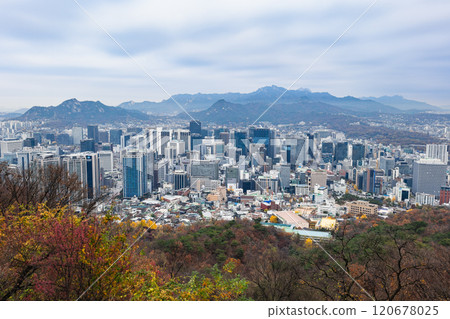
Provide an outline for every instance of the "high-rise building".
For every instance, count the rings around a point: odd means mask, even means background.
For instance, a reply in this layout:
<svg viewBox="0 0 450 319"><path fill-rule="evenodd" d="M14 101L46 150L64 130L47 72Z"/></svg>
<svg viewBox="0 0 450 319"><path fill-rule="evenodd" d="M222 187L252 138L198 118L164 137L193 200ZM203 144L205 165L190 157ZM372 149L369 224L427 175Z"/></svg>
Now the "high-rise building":
<svg viewBox="0 0 450 319"><path fill-rule="evenodd" d="M426 157L430 159L437 159L441 160L444 164L448 164L448 148L447 144L427 144L426 147Z"/></svg>
<svg viewBox="0 0 450 319"><path fill-rule="evenodd" d="M240 178L240 174L239 169L237 166L231 166L226 168L225 185L228 187L232 185L239 185Z"/></svg>
<svg viewBox="0 0 450 319"><path fill-rule="evenodd" d="M80 143L80 151L83 152L95 152L95 142L93 139L90 139L86 140L82 140Z"/></svg>
<svg viewBox="0 0 450 319"><path fill-rule="evenodd" d="M363 191L367 192L368 193L376 194L378 195L382 193L383 181L382 176L383 178L384 172L384 171L377 169L370 168L366 170L365 170L363 174Z"/></svg>
<svg viewBox="0 0 450 319"><path fill-rule="evenodd" d="M114 166L113 165L113 153L110 151L101 151L99 152L98 153L99 159L100 169L106 172L108 172L113 171Z"/></svg>
<svg viewBox="0 0 450 319"><path fill-rule="evenodd" d="M109 137L110 143L116 145L120 145L121 143L122 130L120 129L111 129L109 133Z"/></svg>
<svg viewBox="0 0 450 319"><path fill-rule="evenodd" d="M252 143L257 144L264 144L267 151L267 156L274 158L273 149L271 146L271 140L273 137L273 133L270 129L266 128L249 127L249 137Z"/></svg>
<svg viewBox="0 0 450 319"><path fill-rule="evenodd" d="M323 162L328 163L332 163L333 161L334 147L334 143L331 141L323 141L322 144L322 150L321 148L322 158Z"/></svg>
<svg viewBox="0 0 450 319"><path fill-rule="evenodd" d="M73 127L72 130L72 134L73 144L78 145L80 144L81 140L83 140L83 128L81 127Z"/></svg>
<svg viewBox="0 0 450 319"><path fill-rule="evenodd" d="M4 154L16 152L22 150L23 146L23 141L17 138L8 138L1 141L0 142L0 153L3 158Z"/></svg>
<svg viewBox="0 0 450 319"><path fill-rule="evenodd" d="M248 141L247 132L243 131L235 131L234 134L235 147L241 149L242 151L242 153L245 157L248 153Z"/></svg>
<svg viewBox="0 0 450 319"><path fill-rule="evenodd" d="M447 203L450 203L450 187L448 186L442 186L440 192L440 198L439 196L440 201L440 205Z"/></svg>
<svg viewBox="0 0 450 319"><path fill-rule="evenodd" d="M32 154L31 156L30 152L17 152L17 162L18 168L22 171L30 169L30 165L32 161Z"/></svg>
<svg viewBox="0 0 450 319"><path fill-rule="evenodd" d="M100 167L99 158L98 154L92 153L81 153L79 154L73 154L63 158L62 163L68 172L71 174L75 173L80 181L87 190L88 199L92 199L96 197L100 194Z"/></svg>
<svg viewBox="0 0 450 319"><path fill-rule="evenodd" d="M201 161L193 161L191 165L191 176L192 176L191 180L194 178L209 178L213 180L218 180L219 178L219 162L217 161L199 160Z"/></svg>
<svg viewBox="0 0 450 319"><path fill-rule="evenodd" d="M422 159L413 163L413 178L412 189L413 193L423 193L430 194L435 196L439 196L440 190L443 185L445 185L446 179L446 171L447 165L438 159Z"/></svg>
<svg viewBox="0 0 450 319"><path fill-rule="evenodd" d="M380 157L380 163L379 167L384 171L386 176L392 176L392 172L395 166L395 160L393 157L389 157L384 156Z"/></svg>
<svg viewBox="0 0 450 319"><path fill-rule="evenodd" d="M282 190L284 190L288 188L290 184L290 176L291 178L290 171L290 165L288 164L277 164L275 167L275 169L279 171L280 186Z"/></svg>
<svg viewBox="0 0 450 319"><path fill-rule="evenodd" d="M34 137L32 138L26 138L23 142L23 147L28 147L33 148L37 145L36 140Z"/></svg>
<svg viewBox="0 0 450 319"><path fill-rule="evenodd" d="M126 154L123 158L123 198L141 197L147 193L147 163L146 154L138 152L131 152Z"/></svg>
<svg viewBox="0 0 450 319"><path fill-rule="evenodd" d="M352 145L352 163L353 167L356 167L365 157L365 145L358 143Z"/></svg>
<svg viewBox="0 0 450 319"><path fill-rule="evenodd" d="M180 170L178 170L174 172L174 189L177 190L179 190L188 187L188 180L187 176L188 176L187 172Z"/></svg>
<svg viewBox="0 0 450 319"><path fill-rule="evenodd" d="M348 142L337 142L335 148L335 161L338 162L347 159L348 155Z"/></svg>
<svg viewBox="0 0 450 319"><path fill-rule="evenodd" d="M102 143L109 143L109 132L107 131L99 131L99 142Z"/></svg>
<svg viewBox="0 0 450 319"><path fill-rule="evenodd" d="M200 121L192 120L191 122L190 120L189 130L191 134L202 134L202 128L201 123Z"/></svg>
<svg viewBox="0 0 450 319"><path fill-rule="evenodd" d="M97 144L99 141L99 135L98 126L96 125L88 125L87 127L88 135L88 139L93 139Z"/></svg>
<svg viewBox="0 0 450 319"><path fill-rule="evenodd" d="M72 142L71 136L68 134L64 133L62 134L58 134L56 137L56 141L58 145L70 145L74 144Z"/></svg>
<svg viewBox="0 0 450 319"><path fill-rule="evenodd" d="M310 177L309 183L310 189L312 192L314 189L315 185L319 185L321 187L327 187L327 172L325 171L312 171Z"/></svg>

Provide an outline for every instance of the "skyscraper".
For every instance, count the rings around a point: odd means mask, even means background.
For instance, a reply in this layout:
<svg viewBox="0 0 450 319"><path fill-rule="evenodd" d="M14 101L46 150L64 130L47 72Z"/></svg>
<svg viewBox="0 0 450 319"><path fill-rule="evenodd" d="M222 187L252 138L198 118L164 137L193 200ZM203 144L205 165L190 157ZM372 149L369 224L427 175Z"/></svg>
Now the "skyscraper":
<svg viewBox="0 0 450 319"><path fill-rule="evenodd" d="M198 121L193 120L191 121L190 122L189 130L191 134L202 134L201 123L202 122Z"/></svg>
<svg viewBox="0 0 450 319"><path fill-rule="evenodd" d="M188 185L187 172L180 170L178 170L174 172L174 189L177 190L182 189L188 187Z"/></svg>
<svg viewBox="0 0 450 319"><path fill-rule="evenodd" d="M87 194L89 199L93 199L100 194L100 167L98 154L92 153L86 153L82 154L74 154L63 158L62 162L67 171L71 174L75 173L80 181L87 190Z"/></svg>
<svg viewBox="0 0 450 319"><path fill-rule="evenodd" d="M83 152L95 152L95 142L93 139L90 139L86 140L82 140L80 143L80 151Z"/></svg>
<svg viewBox="0 0 450 319"><path fill-rule="evenodd" d="M83 140L83 128L81 127L74 127L73 126L72 131L73 144L78 145L80 144L81 140Z"/></svg>
<svg viewBox="0 0 450 319"><path fill-rule="evenodd" d="M247 132L243 131L235 131L234 133L234 137L235 145L236 147L241 149L243 155L247 155L248 153L248 149Z"/></svg>
<svg viewBox="0 0 450 319"><path fill-rule="evenodd" d="M359 165L357 164L365 158L365 145L358 143L352 145L352 163L353 167L355 167Z"/></svg>
<svg viewBox="0 0 450 319"><path fill-rule="evenodd" d="M438 159L422 159L413 163L413 180L412 189L413 193L424 193L439 196L441 186L445 185L446 177L446 171L447 165Z"/></svg>
<svg viewBox="0 0 450 319"><path fill-rule="evenodd" d="M338 162L347 159L348 155L348 142L339 142L336 144L335 151L335 161Z"/></svg>
<svg viewBox="0 0 450 319"><path fill-rule="evenodd" d="M97 144L99 141L99 135L98 126L96 125L88 125L87 127L88 135L88 139L93 139Z"/></svg>
<svg viewBox="0 0 450 319"><path fill-rule="evenodd" d="M332 141L323 141L322 144L322 149L321 151L322 155L322 159L325 163L329 163L333 162L334 145Z"/></svg>
<svg viewBox="0 0 450 319"><path fill-rule="evenodd" d="M447 144L427 144L426 147L426 157L430 159L437 159L441 160L444 164L448 164L448 148Z"/></svg>
<svg viewBox="0 0 450 319"><path fill-rule="evenodd" d="M384 171L386 176L392 176L392 172L395 166L395 160L393 157L383 156L381 157L380 158L380 166L378 167Z"/></svg>
<svg viewBox="0 0 450 319"><path fill-rule="evenodd" d="M122 130L120 129L112 129L111 131L110 129L109 135L110 143L117 145L120 145L121 143Z"/></svg>
<svg viewBox="0 0 450 319"><path fill-rule="evenodd" d="M442 186L440 192L440 205L444 204L445 203L449 203L450 201L450 187L448 186Z"/></svg>
<svg viewBox="0 0 450 319"><path fill-rule="evenodd" d="M132 198L133 196L140 197L144 196L147 192L147 163L146 154L138 152L130 152L123 157L123 198Z"/></svg>

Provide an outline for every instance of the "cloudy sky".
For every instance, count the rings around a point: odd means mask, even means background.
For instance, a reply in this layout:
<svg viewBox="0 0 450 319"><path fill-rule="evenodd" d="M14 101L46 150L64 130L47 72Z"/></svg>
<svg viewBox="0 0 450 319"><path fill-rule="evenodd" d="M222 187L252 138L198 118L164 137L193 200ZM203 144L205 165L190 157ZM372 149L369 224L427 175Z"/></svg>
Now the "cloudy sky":
<svg viewBox="0 0 450 319"><path fill-rule="evenodd" d="M374 0L260 0L256 1L228 0L78 0L95 20L106 30L170 93L249 92L266 85L289 86ZM168 97L72 0L0 0L0 111L40 105L56 105L66 99L99 100L110 105L116 105L124 101L160 100ZM450 105L450 0L380 0L332 49L317 62L293 88L309 88L314 91L327 91L338 96L376 96L397 94L439 105Z"/></svg>

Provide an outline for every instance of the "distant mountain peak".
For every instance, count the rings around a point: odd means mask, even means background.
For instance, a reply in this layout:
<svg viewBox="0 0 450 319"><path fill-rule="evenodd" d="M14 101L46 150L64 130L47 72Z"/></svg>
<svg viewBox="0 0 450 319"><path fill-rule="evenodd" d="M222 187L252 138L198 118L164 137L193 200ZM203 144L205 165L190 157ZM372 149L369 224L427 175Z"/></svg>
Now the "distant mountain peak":
<svg viewBox="0 0 450 319"><path fill-rule="evenodd" d="M61 103L61 104L76 103L80 103L80 101L78 99L74 98L70 99L69 99Z"/></svg>
<svg viewBox="0 0 450 319"><path fill-rule="evenodd" d="M110 123L119 121L120 122L131 120L144 120L149 119L147 115L141 112L133 110L127 110L120 107L114 107L105 105L99 101L83 101L81 102L74 98L63 102L57 106L43 107L35 106L16 119L27 121L50 121L54 123L62 123L60 124L75 123L86 124L94 121L100 123Z"/></svg>
<svg viewBox="0 0 450 319"><path fill-rule="evenodd" d="M270 86L266 86L259 88L256 92L256 93L261 92L281 92L286 90L285 88L274 85Z"/></svg>

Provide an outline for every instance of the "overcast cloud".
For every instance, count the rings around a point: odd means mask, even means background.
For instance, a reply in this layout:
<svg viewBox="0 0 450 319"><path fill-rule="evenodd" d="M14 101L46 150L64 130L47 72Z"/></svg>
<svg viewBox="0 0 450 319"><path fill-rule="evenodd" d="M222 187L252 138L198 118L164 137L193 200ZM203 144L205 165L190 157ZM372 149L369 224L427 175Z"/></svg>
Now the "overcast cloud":
<svg viewBox="0 0 450 319"><path fill-rule="evenodd" d="M170 93L249 92L266 85L289 86L327 46L331 44L368 6L374 0L270 0L246 1L168 0L160 1L138 0L78 0ZM112 40L82 12L72 0L1 0L0 5L0 111L36 105L56 105L66 99L75 97L81 100L99 100L110 105L117 105L124 101L160 100L168 97L115 44ZM309 88L314 91L327 91L338 96L376 96L397 94L438 105L450 105L450 0L379 0L367 15L360 21L298 82L294 88Z"/></svg>

